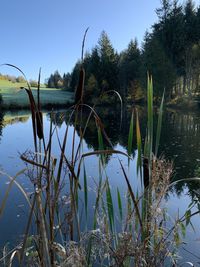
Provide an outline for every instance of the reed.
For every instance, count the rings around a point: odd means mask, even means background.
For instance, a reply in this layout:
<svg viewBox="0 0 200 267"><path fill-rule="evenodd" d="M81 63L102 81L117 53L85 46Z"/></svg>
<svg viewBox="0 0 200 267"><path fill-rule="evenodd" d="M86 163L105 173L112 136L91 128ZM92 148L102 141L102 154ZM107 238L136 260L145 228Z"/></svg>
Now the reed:
<svg viewBox="0 0 200 267"><path fill-rule="evenodd" d="M29 83L25 89L28 95L32 117L33 140L35 151L21 155L21 159L26 163L27 169L31 169L34 177L34 192L32 200L28 199L26 193L15 180L19 173L15 177L11 178L11 182L0 207L0 216L5 208L10 189L15 184L19 187L30 207L26 229L20 245L14 250L0 258L1 263L7 259L11 267L13 263L13 259L17 257L19 266L123 266L150 266L176 266L176 259L173 255L177 250L180 229L184 232L192 213L190 206L184 216L175 220L174 224L169 230L166 226L167 220L166 210L162 207L162 202L170 185L170 181L173 171L172 163L163 158L158 158L158 146L161 133L164 94L161 102L158 117L155 151L153 147L153 87L152 78L148 77L147 95L148 117L145 144L143 144L140 129L139 113L136 109L132 111L128 140L128 153L116 150L107 134L103 123L94 108L83 103L84 85L84 72L81 68L75 103L70 110L63 140L60 139L57 127L50 122L49 137L45 139L40 102L40 71L39 73L37 102L33 96ZM96 182L96 198L94 202L94 209L92 219L88 228L89 209L89 192L88 187L89 179L85 162L87 158L97 156L99 161L99 178ZM121 178L125 183L127 193L124 199L120 188L113 192L111 188L110 179L107 173L106 164L106 158L114 153L121 169ZM99 146L98 150L90 152L84 152L83 147L84 136L90 120L95 120ZM120 157L125 157L129 163L133 160L131 154L135 135L138 153L137 164L138 183L133 185L131 177L122 163ZM60 156L55 158L52 153L53 139L58 139L60 150ZM69 127L73 121L74 128L71 146L68 145ZM89 115L86 124L83 124L82 115L85 110L89 110ZM67 204L67 209L59 203L64 196ZM84 210L81 207L81 195L83 191L83 197ZM80 136L77 146L76 131L78 131ZM34 231L31 230L31 223L35 224ZM113 200L117 198L117 208ZM19 68L9 64L20 71L25 76ZM137 128L134 136L134 124ZM51 118L55 115L52 111ZM70 156L66 152L71 151Z"/></svg>

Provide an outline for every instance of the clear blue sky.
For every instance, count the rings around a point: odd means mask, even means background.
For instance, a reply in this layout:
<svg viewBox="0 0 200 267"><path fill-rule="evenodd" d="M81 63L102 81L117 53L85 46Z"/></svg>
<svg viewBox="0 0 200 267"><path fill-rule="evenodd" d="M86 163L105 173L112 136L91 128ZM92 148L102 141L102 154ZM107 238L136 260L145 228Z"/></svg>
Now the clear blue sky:
<svg viewBox="0 0 200 267"><path fill-rule="evenodd" d="M128 42L136 37L140 44L144 36L145 31L157 20L155 9L160 6L160 0L68 0L1 0L0 5L0 23L1 31L0 54L0 63L11 63L21 67L26 74L28 79L32 78L37 79L38 68L42 67L42 79L46 78L57 69L62 74L64 72L71 71L78 58L80 58L82 37L85 30L89 25L90 29L87 36L85 47L87 51L96 45L101 32L105 30L108 34L114 47L117 51L121 51L127 47ZM13 71L7 68L0 68L0 72L5 73L13 74ZM16 71L14 74L19 75ZM199 0L195 1L199 4Z"/></svg>

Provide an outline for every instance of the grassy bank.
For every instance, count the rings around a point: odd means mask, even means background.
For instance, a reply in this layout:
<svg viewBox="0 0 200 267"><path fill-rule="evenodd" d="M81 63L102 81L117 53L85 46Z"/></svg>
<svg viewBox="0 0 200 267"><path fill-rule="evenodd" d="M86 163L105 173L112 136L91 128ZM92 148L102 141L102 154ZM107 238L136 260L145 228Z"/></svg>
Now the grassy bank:
<svg viewBox="0 0 200 267"><path fill-rule="evenodd" d="M28 97L24 89L19 89L22 87L26 87L26 83L13 83L9 81L4 80L0 80L0 95L1 93L3 99L3 103L2 107L5 109L25 109L29 108L29 104ZM40 97L42 105L42 107L62 106L66 106L68 104L72 103L73 99L73 94L60 89L55 88L51 88L41 87L40 92ZM32 88L33 95L35 98L37 94L37 90L36 88Z"/></svg>

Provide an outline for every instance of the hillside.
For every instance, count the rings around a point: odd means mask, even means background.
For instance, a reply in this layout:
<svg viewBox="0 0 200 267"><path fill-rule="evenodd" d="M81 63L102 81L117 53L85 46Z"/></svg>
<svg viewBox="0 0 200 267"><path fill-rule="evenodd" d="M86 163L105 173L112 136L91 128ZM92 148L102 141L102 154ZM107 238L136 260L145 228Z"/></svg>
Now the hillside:
<svg viewBox="0 0 200 267"><path fill-rule="evenodd" d="M27 94L24 90L19 88L26 86L26 84L22 82L22 83L15 82L14 84L13 82L6 80L0 80L0 94L2 95L3 101L3 108L8 109L19 109L28 108L29 106L28 98ZM73 99L73 94L63 90L55 88L47 88L43 85L41 88L40 93L41 103L43 107L59 106L63 106L72 103ZM37 93L37 88L32 88L33 95L36 97Z"/></svg>

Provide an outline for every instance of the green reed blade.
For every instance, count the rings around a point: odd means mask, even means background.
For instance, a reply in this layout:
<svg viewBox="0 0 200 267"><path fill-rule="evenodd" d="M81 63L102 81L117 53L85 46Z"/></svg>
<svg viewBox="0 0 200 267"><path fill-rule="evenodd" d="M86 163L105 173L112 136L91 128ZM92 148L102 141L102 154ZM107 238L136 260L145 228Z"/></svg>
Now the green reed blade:
<svg viewBox="0 0 200 267"><path fill-rule="evenodd" d="M83 164L84 178L84 194L85 208L86 219L87 221L87 217L88 203L88 191L87 180L87 176L86 171L85 164Z"/></svg>
<svg viewBox="0 0 200 267"><path fill-rule="evenodd" d="M131 118L129 131L128 140L128 155L130 156L132 151L133 145L133 110L132 113Z"/></svg>
<svg viewBox="0 0 200 267"><path fill-rule="evenodd" d="M99 181L97 190L97 194L95 202L94 215L94 217L93 228L96 229L97 219L96 219L98 207L99 207L99 204L101 196L102 179L102 175L100 170L99 172L99 176L100 174Z"/></svg>
<svg viewBox="0 0 200 267"><path fill-rule="evenodd" d="M111 232L113 232L114 216L114 211L112 197L109 184L108 180L107 179L106 186L106 194L107 206L108 214L110 225Z"/></svg>
<svg viewBox="0 0 200 267"><path fill-rule="evenodd" d="M98 128L98 138L99 150L104 150L103 138L102 135L101 130L99 126L97 126ZM100 157L102 164L102 166L103 164L104 166L105 158L104 154L101 154Z"/></svg>
<svg viewBox="0 0 200 267"><path fill-rule="evenodd" d="M156 140L155 151L155 155L157 158L159 144L160 140L161 131L162 125L163 109L164 98L165 90L163 93L162 100L160 105L158 117L157 129Z"/></svg>
<svg viewBox="0 0 200 267"><path fill-rule="evenodd" d="M100 127L98 127L98 138L99 150L104 150L103 138L102 135Z"/></svg>
<svg viewBox="0 0 200 267"><path fill-rule="evenodd" d="M120 193L118 187L117 189L117 193L118 205L120 217L121 221L122 221L123 216L122 207L122 203Z"/></svg>
<svg viewBox="0 0 200 267"><path fill-rule="evenodd" d="M153 87L152 76L151 78L148 74L147 92L147 102L148 114L147 131L147 155L144 155L148 157L149 161L151 161L152 150L153 138Z"/></svg>
<svg viewBox="0 0 200 267"><path fill-rule="evenodd" d="M137 173L138 173L140 169L140 174L143 172L141 171L142 165L142 144L141 137L140 126L139 121L138 112L136 109L136 131L137 147L138 152L137 163Z"/></svg>

